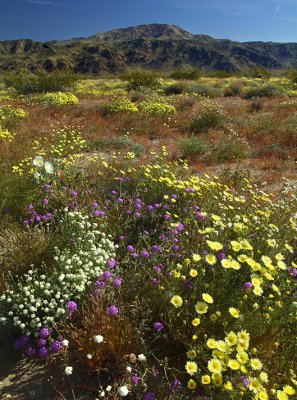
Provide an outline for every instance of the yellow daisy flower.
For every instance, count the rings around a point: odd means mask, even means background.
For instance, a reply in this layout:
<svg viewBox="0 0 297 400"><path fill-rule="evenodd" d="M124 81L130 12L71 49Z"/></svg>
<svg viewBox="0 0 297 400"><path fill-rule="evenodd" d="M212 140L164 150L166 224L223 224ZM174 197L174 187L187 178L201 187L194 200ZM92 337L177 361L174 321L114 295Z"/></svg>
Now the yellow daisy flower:
<svg viewBox="0 0 297 400"><path fill-rule="evenodd" d="M197 385L195 381L192 379L191 378L188 382L187 386L190 390L194 390L195 389Z"/></svg>
<svg viewBox="0 0 297 400"><path fill-rule="evenodd" d="M193 254L192 259L194 262L197 262L201 260L201 256L197 254Z"/></svg>
<svg viewBox="0 0 297 400"><path fill-rule="evenodd" d="M183 302L182 298L180 296L176 295L174 296L173 296L171 300L171 304L172 304L177 308L182 306Z"/></svg>
<svg viewBox="0 0 297 400"><path fill-rule="evenodd" d="M291 386L289 385L285 385L283 388L283 390L286 394L291 395L295 394L296 393L295 389Z"/></svg>
<svg viewBox="0 0 297 400"><path fill-rule="evenodd" d="M204 302L197 302L196 306L195 307L197 313L200 314L204 314L206 313L208 309L208 305Z"/></svg>
<svg viewBox="0 0 297 400"><path fill-rule="evenodd" d="M214 358L208 362L208 370L213 373L221 373L222 369L222 364L220 360L216 358Z"/></svg>
<svg viewBox="0 0 297 400"><path fill-rule="evenodd" d="M283 391L279 390L277 392L277 399L280 400L287 400L289 399L288 395Z"/></svg>
<svg viewBox="0 0 297 400"><path fill-rule="evenodd" d="M196 358L197 354L195 350L189 350L187 353L187 357L192 360Z"/></svg>
<svg viewBox="0 0 297 400"><path fill-rule="evenodd" d="M256 393L260 391L261 387L261 385L257 378L251 378L249 381L249 386L250 390L251 390Z"/></svg>
<svg viewBox="0 0 297 400"><path fill-rule="evenodd" d="M206 259L206 262L210 265L214 265L217 261L217 260L216 256L212 254L208 254L205 259Z"/></svg>
<svg viewBox="0 0 297 400"><path fill-rule="evenodd" d="M211 381L211 379L209 375L203 375L201 378L201 383L205 385L208 385Z"/></svg>
<svg viewBox="0 0 297 400"><path fill-rule="evenodd" d="M219 251L223 248L223 244L222 244L218 242L214 242L207 240L206 243L210 248L211 250L215 251Z"/></svg>
<svg viewBox="0 0 297 400"><path fill-rule="evenodd" d="M216 387L220 387L222 384L223 378L222 380L222 376L219 372L218 374L213 374L212 379L213 382Z"/></svg>
<svg viewBox="0 0 297 400"><path fill-rule="evenodd" d="M224 384L224 389L228 391L232 391L233 390L233 386L231 382L232 381L229 381Z"/></svg>
<svg viewBox="0 0 297 400"><path fill-rule="evenodd" d="M213 302L213 297L206 293L203 293L202 296L203 300L207 303L212 304Z"/></svg>
<svg viewBox="0 0 297 400"><path fill-rule="evenodd" d="M232 317L237 318L235 319L239 318L239 314L240 316L239 310L235 309L237 308L230 307L229 309L229 313L230 313Z"/></svg>
<svg viewBox="0 0 297 400"><path fill-rule="evenodd" d="M192 320L192 325L194 326L198 326L200 323L201 322L199 318L196 318Z"/></svg>
<svg viewBox="0 0 297 400"><path fill-rule="evenodd" d="M207 346L211 349L215 349L217 344L215 339L211 338L209 340L208 338L206 345L207 343Z"/></svg>
<svg viewBox="0 0 297 400"><path fill-rule="evenodd" d="M232 369L233 370L238 370L240 367L240 365L238 361L233 359L230 359L228 363L228 367Z"/></svg>
<svg viewBox="0 0 297 400"><path fill-rule="evenodd" d="M217 349L222 352L226 352L227 348L227 344L224 342L226 341L220 340L218 342L217 340L216 346L217 344Z"/></svg>
<svg viewBox="0 0 297 400"><path fill-rule="evenodd" d="M222 267L226 269L227 269L231 268L232 262L230 259L222 259L221 262Z"/></svg>
<svg viewBox="0 0 297 400"><path fill-rule="evenodd" d="M261 361L259 359L255 358L253 359L251 359L250 363L253 370L261 370L263 366Z"/></svg>
<svg viewBox="0 0 297 400"><path fill-rule="evenodd" d="M228 333L225 339L225 341L229 346L233 346L236 345L238 339L236 334L232 331Z"/></svg>
<svg viewBox="0 0 297 400"><path fill-rule="evenodd" d="M259 376L261 381L264 383L268 383L268 374L265 372L261 372Z"/></svg>
<svg viewBox="0 0 297 400"><path fill-rule="evenodd" d="M198 368L197 363L192 361L188 361L185 366L185 368L188 374L192 376L193 375L197 372Z"/></svg>
<svg viewBox="0 0 297 400"><path fill-rule="evenodd" d="M197 270L193 269L191 269L189 273L191 277L196 277L198 274Z"/></svg>

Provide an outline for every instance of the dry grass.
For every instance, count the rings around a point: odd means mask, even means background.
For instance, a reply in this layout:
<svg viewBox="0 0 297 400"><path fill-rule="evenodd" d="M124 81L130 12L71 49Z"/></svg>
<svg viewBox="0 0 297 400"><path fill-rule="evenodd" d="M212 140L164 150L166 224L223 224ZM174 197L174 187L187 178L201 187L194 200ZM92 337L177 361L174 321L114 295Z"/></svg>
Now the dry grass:
<svg viewBox="0 0 297 400"><path fill-rule="evenodd" d="M51 246L52 240L53 240L50 234L39 228L23 230L14 225L10 225L1 228L0 235L0 293L5 289L3 276L5 275L5 279L7 282L7 274L10 273L14 278L23 274L26 273L32 264L36 266L40 265L42 260L46 258L48 250Z"/></svg>

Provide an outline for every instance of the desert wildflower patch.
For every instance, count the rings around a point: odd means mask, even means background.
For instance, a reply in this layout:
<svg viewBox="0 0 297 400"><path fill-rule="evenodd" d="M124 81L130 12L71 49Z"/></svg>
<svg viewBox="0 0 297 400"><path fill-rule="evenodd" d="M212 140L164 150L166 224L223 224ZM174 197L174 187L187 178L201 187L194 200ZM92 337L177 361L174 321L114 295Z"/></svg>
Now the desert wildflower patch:
<svg viewBox="0 0 297 400"><path fill-rule="evenodd" d="M35 194L23 213L9 216L21 220L20 232L41 229L52 238L57 238L45 261L29 267L24 274L6 277L1 297L1 324L11 324L20 332L14 347L28 357L37 357L55 362L62 374L72 377L84 370L95 376L105 376L96 389L96 394L106 398L131 396L141 399L151 393L150 398L245 399L266 399L293 398L296 390L296 292L297 262L296 258L297 198L293 193L273 197L256 188L247 180L240 190L224 185L217 177L201 176L191 173L185 161L169 162L165 147L160 154L152 154L153 160L134 167L135 158L119 153L108 159L101 156L88 155L89 164L79 171L78 157L60 165L59 160L67 159L72 153L81 154L84 144L83 136L71 127L55 130L50 145L34 143L36 155L29 160L30 169L24 169L20 179L24 179L28 174L34 178Z"/></svg>

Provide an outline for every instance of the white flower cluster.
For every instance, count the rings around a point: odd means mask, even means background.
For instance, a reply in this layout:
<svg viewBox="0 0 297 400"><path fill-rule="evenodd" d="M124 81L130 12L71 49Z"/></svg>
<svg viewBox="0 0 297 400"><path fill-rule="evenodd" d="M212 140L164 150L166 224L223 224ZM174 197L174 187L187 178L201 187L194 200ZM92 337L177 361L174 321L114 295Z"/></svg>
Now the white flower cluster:
<svg viewBox="0 0 297 400"><path fill-rule="evenodd" d="M15 286L5 292L0 298L2 308L7 310L7 317L0 315L2 321L12 321L14 325L27 334L33 333L43 326L51 326L66 314L65 306L68 300L78 300L101 274L106 267L106 263L109 258L115 257L115 247L110 238L98 230L98 224L89 221L89 217L78 212L67 212L64 218L59 223L67 224L73 233L72 246L62 251L57 250L54 258L56 262L55 269L48 272L44 264L43 274L31 268L20 280Z"/></svg>

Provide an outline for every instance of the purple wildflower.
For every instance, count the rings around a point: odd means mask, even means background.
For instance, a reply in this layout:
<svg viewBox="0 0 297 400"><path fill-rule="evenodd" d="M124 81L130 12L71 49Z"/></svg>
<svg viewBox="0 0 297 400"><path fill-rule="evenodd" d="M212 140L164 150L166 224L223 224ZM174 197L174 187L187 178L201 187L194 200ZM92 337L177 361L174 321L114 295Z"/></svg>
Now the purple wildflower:
<svg viewBox="0 0 297 400"><path fill-rule="evenodd" d="M107 310L107 314L110 315L114 315L118 314L118 310L119 311L117 307L114 305L112 305L108 307Z"/></svg>
<svg viewBox="0 0 297 400"><path fill-rule="evenodd" d="M49 335L49 329L46 327L42 327L41 329L40 327L39 333L39 337L42 338L47 338Z"/></svg>
<svg viewBox="0 0 297 400"><path fill-rule="evenodd" d="M53 353L57 353L61 350L62 346L62 345L61 341L57 341L59 340L55 341L51 344L51 350Z"/></svg>
<svg viewBox="0 0 297 400"><path fill-rule="evenodd" d="M77 309L77 305L76 302L72 301L68 301L66 304L67 319L72 319L74 313Z"/></svg>
<svg viewBox="0 0 297 400"><path fill-rule="evenodd" d="M37 341L37 345L40 349L41 348L46 346L46 339L42 338L39 338Z"/></svg>
<svg viewBox="0 0 297 400"><path fill-rule="evenodd" d="M103 217L105 215L104 211L100 210L94 210L92 213L93 216L98 217Z"/></svg>
<svg viewBox="0 0 297 400"><path fill-rule="evenodd" d="M216 256L217 260L220 261L226 258L226 256L224 252L221 251L217 253Z"/></svg>
<svg viewBox="0 0 297 400"><path fill-rule="evenodd" d="M32 357L35 353L35 351L32 347L28 347L25 351L25 355L28 357Z"/></svg>
<svg viewBox="0 0 297 400"><path fill-rule="evenodd" d="M247 281L248 282L244 282L243 286L244 290L246 290L252 288L252 286L253 286L251 282Z"/></svg>
<svg viewBox="0 0 297 400"><path fill-rule="evenodd" d="M48 353L48 351L46 347L41 347L38 351L38 355L40 358L44 358L47 357Z"/></svg>
<svg viewBox="0 0 297 400"><path fill-rule="evenodd" d="M133 253L134 251L134 247L132 245L128 245L127 248L126 248L129 253Z"/></svg>
<svg viewBox="0 0 297 400"><path fill-rule="evenodd" d="M134 385L137 385L139 382L139 378L135 375L131 377L131 379Z"/></svg>
<svg viewBox="0 0 297 400"><path fill-rule="evenodd" d="M148 392L143 398L143 400L154 400L155 398L155 394L152 392Z"/></svg>
<svg viewBox="0 0 297 400"><path fill-rule="evenodd" d="M104 271L103 274L103 278L107 280L111 279L112 276L110 272L108 271Z"/></svg>
<svg viewBox="0 0 297 400"><path fill-rule="evenodd" d="M107 266L112 269L116 267L117 263L117 262L116 260L112 258L113 259L109 259L107 262Z"/></svg>
<svg viewBox="0 0 297 400"><path fill-rule="evenodd" d="M112 283L113 287L120 287L122 283L122 281L120 277L116 277L113 281Z"/></svg>
<svg viewBox="0 0 297 400"><path fill-rule="evenodd" d="M164 329L164 325L160 322L155 322L153 325L154 329L158 332L160 332Z"/></svg>
<svg viewBox="0 0 297 400"><path fill-rule="evenodd" d="M171 382L170 387L171 385L171 390L174 392L178 392L181 388L181 382L177 379L176 378Z"/></svg>
<svg viewBox="0 0 297 400"><path fill-rule="evenodd" d="M140 253L140 255L141 257L146 259L150 257L149 253L145 250L141 250Z"/></svg>

